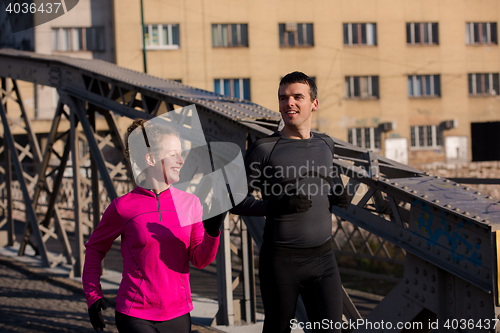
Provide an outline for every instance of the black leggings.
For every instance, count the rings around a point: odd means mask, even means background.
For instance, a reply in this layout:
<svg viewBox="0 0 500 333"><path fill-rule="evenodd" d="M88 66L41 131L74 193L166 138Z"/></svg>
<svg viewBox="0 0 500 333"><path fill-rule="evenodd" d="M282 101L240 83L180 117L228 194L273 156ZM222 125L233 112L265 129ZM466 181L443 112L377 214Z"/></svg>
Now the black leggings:
<svg viewBox="0 0 500 333"><path fill-rule="evenodd" d="M190 314L188 313L182 316L166 321L154 321L141 319L129 316L119 312L115 312L115 320L117 328L120 333L191 333L191 321Z"/></svg>
<svg viewBox="0 0 500 333"><path fill-rule="evenodd" d="M293 249L292 253L264 246L261 251L259 265L259 276L265 316L263 333L287 333L291 331L291 320L295 318L296 304L300 293L305 306L309 322L317 324L319 329L314 329L313 332L341 332L340 328L335 330L335 321L341 325L343 306L342 286L334 253L331 246L321 246L321 252L311 254L309 250L301 254ZM320 325L325 322L329 322L326 327Z"/></svg>

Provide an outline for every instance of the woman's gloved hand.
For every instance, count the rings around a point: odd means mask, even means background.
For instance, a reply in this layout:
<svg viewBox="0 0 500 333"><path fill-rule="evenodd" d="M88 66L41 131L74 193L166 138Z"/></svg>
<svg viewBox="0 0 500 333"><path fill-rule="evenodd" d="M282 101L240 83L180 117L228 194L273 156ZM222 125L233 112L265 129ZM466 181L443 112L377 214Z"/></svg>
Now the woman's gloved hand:
<svg viewBox="0 0 500 333"><path fill-rule="evenodd" d="M106 325L101 311L107 309L107 306L103 297L94 302L88 309L89 317L92 325L96 332L100 329L102 332Z"/></svg>
<svg viewBox="0 0 500 333"><path fill-rule="evenodd" d="M225 216L224 212L222 210L221 204L219 200L214 198L211 206L210 213L208 213L208 206L205 202L203 205L204 216L209 215L220 213L209 218L203 219L203 223L206 233L212 237L217 237L219 234L219 230Z"/></svg>

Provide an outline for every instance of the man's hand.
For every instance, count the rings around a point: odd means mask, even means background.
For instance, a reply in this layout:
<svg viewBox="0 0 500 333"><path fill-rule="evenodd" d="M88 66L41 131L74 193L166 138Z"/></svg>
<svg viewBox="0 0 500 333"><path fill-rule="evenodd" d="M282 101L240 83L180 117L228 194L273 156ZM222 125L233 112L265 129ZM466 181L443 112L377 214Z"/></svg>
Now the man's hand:
<svg viewBox="0 0 500 333"><path fill-rule="evenodd" d="M222 210L221 204L219 200L214 198L212 202L212 206L210 212L211 213L221 213L210 218L203 220L203 223L206 233L212 237L217 237L219 234L219 230L222 223L224 219L225 215ZM203 205L204 215L206 215L208 211L208 206L205 202Z"/></svg>
<svg viewBox="0 0 500 333"><path fill-rule="evenodd" d="M298 213L302 213L308 211L312 205L312 201L304 194L291 194L285 193L281 198L273 197L268 201L267 210L269 214L274 216L279 215Z"/></svg>
<svg viewBox="0 0 500 333"><path fill-rule="evenodd" d="M104 298L100 298L95 302L88 308L89 317L92 325L96 332L100 329L102 332L106 325L102 315L102 311L100 310L103 310L107 308Z"/></svg>
<svg viewBox="0 0 500 333"><path fill-rule="evenodd" d="M342 189L338 191L334 191L332 190L329 195L329 198L330 206L337 206L345 209L349 207L350 203L350 198L348 194L346 193L345 188L342 187Z"/></svg>

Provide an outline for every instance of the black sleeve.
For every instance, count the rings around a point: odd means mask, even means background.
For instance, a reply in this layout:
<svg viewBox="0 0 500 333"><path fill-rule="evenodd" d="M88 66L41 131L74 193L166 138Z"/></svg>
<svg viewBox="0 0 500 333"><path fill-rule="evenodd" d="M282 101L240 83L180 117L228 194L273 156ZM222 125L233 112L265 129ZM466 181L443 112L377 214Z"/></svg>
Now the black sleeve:
<svg viewBox="0 0 500 333"><path fill-rule="evenodd" d="M248 216L263 216L267 215L267 205L268 201L259 200L254 197L252 193L256 190L260 191L261 178L263 165L264 165L263 156L256 144L248 149L245 158L245 168L247 177L248 189L248 193L244 200L232 209L229 211L233 214Z"/></svg>

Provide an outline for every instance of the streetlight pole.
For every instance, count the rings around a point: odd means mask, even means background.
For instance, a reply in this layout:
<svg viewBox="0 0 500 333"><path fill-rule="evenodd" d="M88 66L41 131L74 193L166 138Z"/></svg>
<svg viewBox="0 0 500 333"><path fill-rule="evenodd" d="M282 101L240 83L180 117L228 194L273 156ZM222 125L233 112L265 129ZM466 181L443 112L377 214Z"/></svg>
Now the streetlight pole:
<svg viewBox="0 0 500 333"><path fill-rule="evenodd" d="M143 49L143 61L144 73L147 73L147 68L146 49L146 45L145 34L144 15L143 4L143 0L140 0L141 10L141 17L142 31Z"/></svg>

